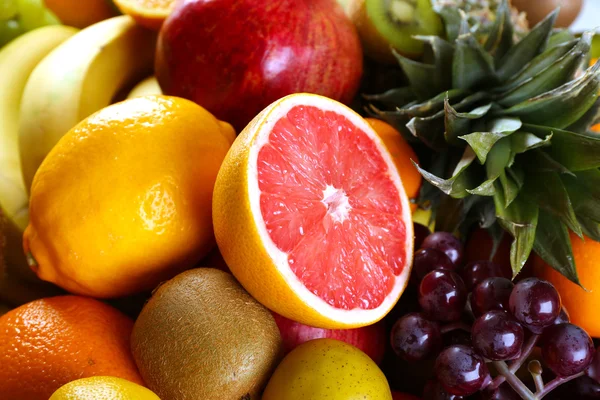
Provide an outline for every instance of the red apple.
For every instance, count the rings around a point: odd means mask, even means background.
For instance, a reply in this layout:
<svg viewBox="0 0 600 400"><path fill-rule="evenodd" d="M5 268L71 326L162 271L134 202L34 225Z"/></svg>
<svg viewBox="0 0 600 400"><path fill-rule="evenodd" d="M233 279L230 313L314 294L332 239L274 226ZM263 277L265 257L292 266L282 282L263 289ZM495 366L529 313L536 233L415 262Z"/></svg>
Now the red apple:
<svg viewBox="0 0 600 400"><path fill-rule="evenodd" d="M155 69L158 80L164 93L189 99L204 107L218 118L232 124L238 132L263 109L275 100L292 93L307 92L319 94L349 104L357 92L362 72L362 51L355 27L335 0L181 0L162 26L158 40Z"/></svg>
<svg viewBox="0 0 600 400"><path fill-rule="evenodd" d="M278 326L282 337L284 353L286 354L299 345L310 340L321 338L328 338L340 340L356 347L368 355L378 364L382 361L386 348L387 336L385 328L381 322L365 327L353 329L327 329L317 328L305 325L286 318L275 313L272 313Z"/></svg>

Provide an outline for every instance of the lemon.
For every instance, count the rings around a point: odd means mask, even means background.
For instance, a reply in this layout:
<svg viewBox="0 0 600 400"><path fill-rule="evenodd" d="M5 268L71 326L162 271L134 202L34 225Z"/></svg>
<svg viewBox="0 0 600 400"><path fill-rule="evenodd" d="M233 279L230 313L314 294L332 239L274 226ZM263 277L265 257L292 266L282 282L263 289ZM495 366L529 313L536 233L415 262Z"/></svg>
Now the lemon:
<svg viewBox="0 0 600 400"><path fill-rule="evenodd" d="M103 376L94 377L79 379L62 386L51 396L49 400L161 400L158 396L148 389L135 383L120 378Z"/></svg>

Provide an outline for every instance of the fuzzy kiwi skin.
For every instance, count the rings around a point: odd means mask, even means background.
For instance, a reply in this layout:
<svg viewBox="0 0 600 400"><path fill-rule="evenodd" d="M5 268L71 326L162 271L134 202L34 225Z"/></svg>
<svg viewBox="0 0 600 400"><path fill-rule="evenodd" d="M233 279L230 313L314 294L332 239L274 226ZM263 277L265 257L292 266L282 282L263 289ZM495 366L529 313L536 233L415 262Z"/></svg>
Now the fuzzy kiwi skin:
<svg viewBox="0 0 600 400"><path fill-rule="evenodd" d="M282 356L282 340L277 326L270 312L250 296L240 285L231 274L210 268L198 268L181 273L158 288L143 309L134 326L131 343L134 359L148 387L162 399L175 400L258 400L263 389Z"/></svg>

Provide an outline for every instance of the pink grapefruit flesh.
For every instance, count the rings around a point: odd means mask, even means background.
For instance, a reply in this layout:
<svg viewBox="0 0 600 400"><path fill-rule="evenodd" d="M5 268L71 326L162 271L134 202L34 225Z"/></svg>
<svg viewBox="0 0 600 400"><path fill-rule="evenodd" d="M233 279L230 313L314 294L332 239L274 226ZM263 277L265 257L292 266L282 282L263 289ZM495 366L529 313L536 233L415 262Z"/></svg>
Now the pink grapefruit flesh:
<svg viewBox="0 0 600 400"><path fill-rule="evenodd" d="M411 227L407 227L406 213L407 201L403 201L404 191L398 187L399 177L391 172L391 161L384 158L381 145L377 145L376 140L344 115L310 105L295 105L273 125L267 140L259 150L257 158L257 176L260 195L260 212L270 238L277 249L286 254L289 267L298 280L312 293L334 308L344 310L373 310L380 306L398 283L399 278L405 281L411 258L412 247L407 246L407 235L412 235Z"/></svg>

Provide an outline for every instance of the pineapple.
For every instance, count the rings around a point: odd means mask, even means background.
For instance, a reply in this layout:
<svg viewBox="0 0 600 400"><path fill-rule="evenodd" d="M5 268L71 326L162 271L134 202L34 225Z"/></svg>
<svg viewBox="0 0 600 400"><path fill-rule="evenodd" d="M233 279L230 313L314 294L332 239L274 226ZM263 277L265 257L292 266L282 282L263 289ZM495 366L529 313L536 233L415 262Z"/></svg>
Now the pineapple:
<svg viewBox="0 0 600 400"><path fill-rule="evenodd" d="M419 62L395 55L410 85L379 94L366 96L368 113L392 124L407 138L428 149L420 159L422 164L416 166L428 184L423 185L419 200L421 207L432 209L438 229L465 234L476 224L487 229L498 241L504 228L513 238L510 257L514 276L518 274L532 251L573 282L579 283L568 231L600 241L600 138L589 129L600 120L600 62L590 67L590 50L593 34L589 32L576 37L567 31L553 29L558 12L554 12L536 26L519 34L514 22L522 18L515 14L507 0L499 1L492 18L466 13L451 0L435 0L436 10L445 21L446 37L419 37L430 49Z"/></svg>

